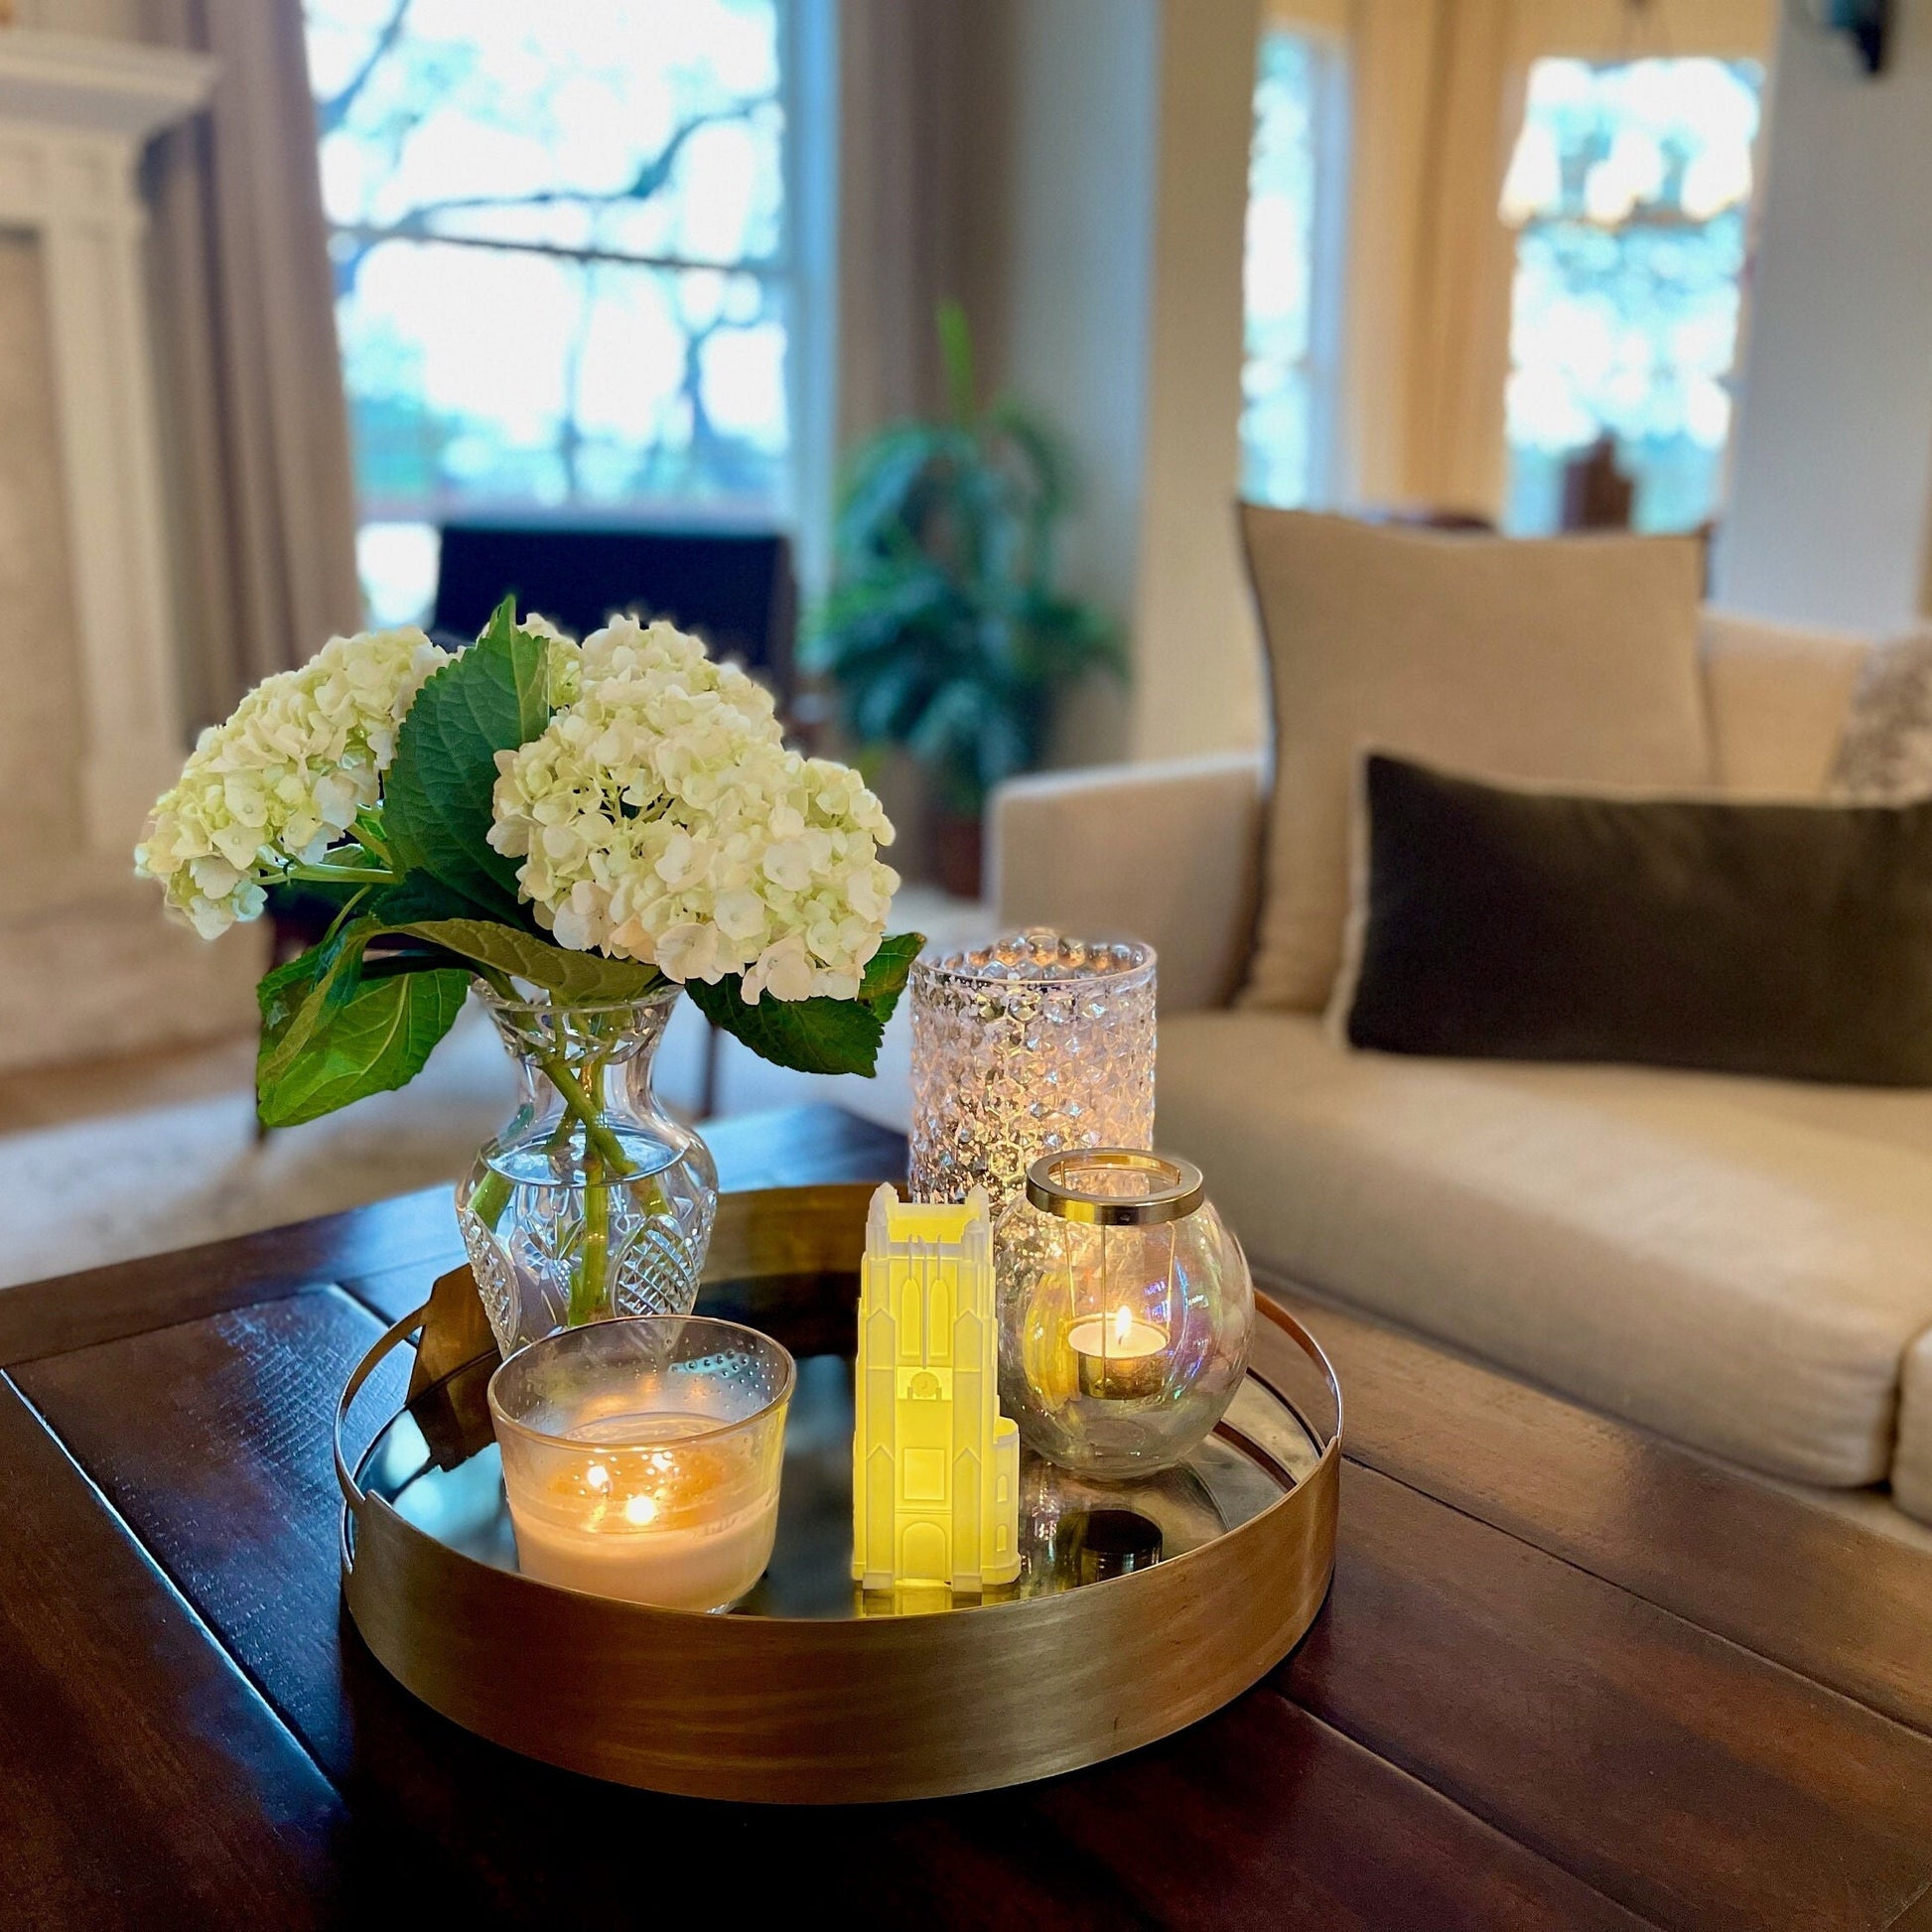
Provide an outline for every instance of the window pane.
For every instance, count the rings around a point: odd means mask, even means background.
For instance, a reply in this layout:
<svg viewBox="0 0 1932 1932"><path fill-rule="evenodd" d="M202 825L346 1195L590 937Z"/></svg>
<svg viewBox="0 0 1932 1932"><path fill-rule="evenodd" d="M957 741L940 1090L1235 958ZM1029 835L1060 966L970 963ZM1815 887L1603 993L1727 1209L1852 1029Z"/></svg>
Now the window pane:
<svg viewBox="0 0 1932 1932"><path fill-rule="evenodd" d="M1244 405L1241 426L1244 495L1255 501L1294 506L1307 500L1311 485L1311 285L1318 146L1316 120L1319 53L1305 36L1271 29L1261 39L1245 243L1244 284L1245 329Z"/></svg>
<svg viewBox="0 0 1932 1932"><path fill-rule="evenodd" d="M309 53L322 132L321 159L326 208L332 223L725 262L774 257L782 234L782 113L779 101L779 33L775 0L307 0Z"/></svg>
<svg viewBox="0 0 1932 1932"><path fill-rule="evenodd" d="M369 622L380 627L425 621L433 606L439 566L441 532L428 523L364 521L358 529L356 544L357 569Z"/></svg>
<svg viewBox="0 0 1932 1932"><path fill-rule="evenodd" d="M362 254L338 313L365 516L437 521L479 507L680 505L735 511L769 509L782 501L787 435L782 288L757 275L700 270L669 271L442 243L387 240L365 246L337 237Z"/></svg>
<svg viewBox="0 0 1932 1932"><path fill-rule="evenodd" d="M1731 419L1730 378L1737 343L1746 215L1761 75L1753 64L1655 59L1613 67L1544 60L1532 68L1528 113L1504 190L1505 210L1521 222L1513 299L1508 413L1511 472L1509 524L1520 531L1553 528L1558 521L1564 466L1604 435L1614 438L1619 466L1636 483L1635 523L1649 529L1694 528L1716 512Z"/></svg>

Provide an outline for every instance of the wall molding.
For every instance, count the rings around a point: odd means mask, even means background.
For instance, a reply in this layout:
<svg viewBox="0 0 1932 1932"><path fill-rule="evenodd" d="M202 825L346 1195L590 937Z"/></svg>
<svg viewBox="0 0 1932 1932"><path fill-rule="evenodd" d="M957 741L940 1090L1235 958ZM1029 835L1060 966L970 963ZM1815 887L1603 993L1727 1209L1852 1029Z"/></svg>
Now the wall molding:
<svg viewBox="0 0 1932 1932"><path fill-rule="evenodd" d="M0 227L31 232L39 241L48 309L74 616L79 638L85 741L81 793L89 848L126 857L155 796L177 774L183 748L177 648L156 422L152 330L142 245L147 220L137 173L147 141L201 109L215 84L216 62L192 53L27 30L0 33Z"/></svg>

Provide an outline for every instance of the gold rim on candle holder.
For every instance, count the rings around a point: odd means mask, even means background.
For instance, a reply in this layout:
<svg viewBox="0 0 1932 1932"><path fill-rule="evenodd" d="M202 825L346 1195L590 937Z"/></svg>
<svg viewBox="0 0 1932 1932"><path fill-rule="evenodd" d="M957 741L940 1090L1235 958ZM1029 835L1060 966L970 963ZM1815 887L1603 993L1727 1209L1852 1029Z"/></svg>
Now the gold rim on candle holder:
<svg viewBox="0 0 1932 1932"><path fill-rule="evenodd" d="M1143 1150L1115 1149L1077 1149L1042 1155L1029 1167L1025 1196L1034 1207L1062 1219L1092 1226L1154 1226L1181 1220L1198 1211L1205 1197L1201 1170L1186 1160ZM1070 1170L1099 1168L1160 1177L1144 1193L1132 1196L1113 1195L1079 1187L1068 1178Z"/></svg>

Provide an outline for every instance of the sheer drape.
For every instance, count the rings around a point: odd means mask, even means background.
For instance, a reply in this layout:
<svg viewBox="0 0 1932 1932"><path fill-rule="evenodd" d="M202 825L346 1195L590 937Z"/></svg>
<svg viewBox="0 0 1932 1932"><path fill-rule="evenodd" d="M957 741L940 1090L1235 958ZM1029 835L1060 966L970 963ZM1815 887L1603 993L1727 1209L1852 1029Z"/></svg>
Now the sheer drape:
<svg viewBox="0 0 1932 1932"><path fill-rule="evenodd" d="M159 143L150 162L161 399L169 441L187 693L192 718L220 716L260 676L308 658L331 633L359 623L352 478L299 0L141 0L147 40L209 52L222 64L209 114Z"/></svg>
<svg viewBox="0 0 1932 1932"><path fill-rule="evenodd" d="M1270 0L1273 17L1337 35L1344 43L1349 79L1348 202L1342 365L1337 413L1337 495L1344 502L1500 512L1506 484L1505 392L1515 241L1496 211L1533 60L1553 55L1606 61L1650 55L1767 58L1776 27L1772 0L1655 0L1638 10L1621 0Z"/></svg>
<svg viewBox="0 0 1932 1932"><path fill-rule="evenodd" d="M1342 496L1355 502L1498 512L1504 488L1504 407L1512 244L1495 211L1521 102L1521 76L1512 60L1513 0L1350 0L1348 11L1351 155L1342 387L1337 414Z"/></svg>
<svg viewBox="0 0 1932 1932"><path fill-rule="evenodd" d="M991 173L1000 167L999 79L1005 45L1005 0L839 0L838 441L841 449L889 419L943 406L944 384L934 321L938 304L949 297L965 304L976 327L981 362L993 363L986 282L998 198Z"/></svg>

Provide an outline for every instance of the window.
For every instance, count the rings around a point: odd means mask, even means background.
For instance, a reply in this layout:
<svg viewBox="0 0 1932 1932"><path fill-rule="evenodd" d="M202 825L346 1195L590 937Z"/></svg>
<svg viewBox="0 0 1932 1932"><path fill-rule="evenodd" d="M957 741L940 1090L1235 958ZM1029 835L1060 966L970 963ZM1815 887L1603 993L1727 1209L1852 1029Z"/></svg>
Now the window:
<svg viewBox="0 0 1932 1932"><path fill-rule="evenodd" d="M1311 32L1269 28L1260 41L1246 227L1244 275L1245 345L1241 430L1243 495L1253 501L1290 507L1323 499L1332 415L1341 107L1340 56L1336 45Z"/></svg>
<svg viewBox="0 0 1932 1932"><path fill-rule="evenodd" d="M1732 414L1730 382L1736 355L1747 215L1762 75L1755 64L1698 59L1656 59L1604 66L1573 60L1539 60L1531 69L1526 116L1503 191L1503 217L1518 226L1507 408L1510 473L1507 525L1520 533L1550 530L1559 522L1564 467L1606 435L1635 490L1633 522L1652 530L1695 528L1717 513Z"/></svg>
<svg viewBox="0 0 1932 1932"><path fill-rule="evenodd" d="M383 622L420 618L434 594L437 527L454 518L768 521L793 509L798 307L790 4L777 0L306 0L308 45L361 518L358 553L370 615Z"/></svg>

